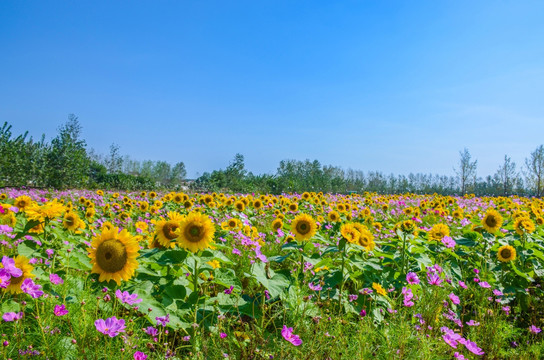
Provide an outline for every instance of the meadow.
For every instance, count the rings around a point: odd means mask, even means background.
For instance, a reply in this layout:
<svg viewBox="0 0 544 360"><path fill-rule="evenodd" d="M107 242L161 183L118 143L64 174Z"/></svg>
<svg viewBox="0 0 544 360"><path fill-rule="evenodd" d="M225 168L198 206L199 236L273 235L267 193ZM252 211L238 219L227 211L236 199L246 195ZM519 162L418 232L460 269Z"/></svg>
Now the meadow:
<svg viewBox="0 0 544 360"><path fill-rule="evenodd" d="M0 272L1 313L0 336L2 357L8 359L356 359L544 359L542 328L544 324L543 280L544 274L544 201L538 198L423 195L339 194L308 193L275 195L257 194L123 192L80 190L58 191L7 189L0 190L0 246L2 253Z"/></svg>

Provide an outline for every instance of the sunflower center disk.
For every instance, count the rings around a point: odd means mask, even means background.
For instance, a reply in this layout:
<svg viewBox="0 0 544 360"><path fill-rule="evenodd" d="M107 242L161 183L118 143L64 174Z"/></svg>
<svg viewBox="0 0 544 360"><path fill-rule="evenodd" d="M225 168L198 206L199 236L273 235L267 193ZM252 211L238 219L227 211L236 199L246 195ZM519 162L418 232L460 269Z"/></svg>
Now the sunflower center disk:
<svg viewBox="0 0 544 360"><path fill-rule="evenodd" d="M11 277L10 282L11 285L16 285L20 284L24 280L24 276L22 275L18 277Z"/></svg>
<svg viewBox="0 0 544 360"><path fill-rule="evenodd" d="M96 253L96 260L98 264L104 271L112 273L118 272L124 268L127 262L127 253L125 245L119 240L111 239L113 240L107 240L98 246Z"/></svg>
<svg viewBox="0 0 544 360"><path fill-rule="evenodd" d="M501 256L506 259L509 259L512 255L511 251L508 249L503 249L501 252Z"/></svg>
<svg viewBox="0 0 544 360"><path fill-rule="evenodd" d="M177 236L174 232L178 229L178 225L174 223L170 222L168 222L164 225L163 229L163 233L166 238L170 240L172 240L176 238Z"/></svg>
<svg viewBox="0 0 544 360"><path fill-rule="evenodd" d="M190 236L187 236L187 240L191 241L189 242L194 242L196 243L201 241L202 239L202 231L200 227L201 226L193 225L187 229L187 234Z"/></svg>
<svg viewBox="0 0 544 360"><path fill-rule="evenodd" d="M488 217L485 221L486 225L490 227L491 228L495 227L497 224L497 222L495 218L493 217Z"/></svg>
<svg viewBox="0 0 544 360"><path fill-rule="evenodd" d="M304 222L300 222L297 226L297 231L301 234L303 235L308 233L310 230L310 225Z"/></svg>

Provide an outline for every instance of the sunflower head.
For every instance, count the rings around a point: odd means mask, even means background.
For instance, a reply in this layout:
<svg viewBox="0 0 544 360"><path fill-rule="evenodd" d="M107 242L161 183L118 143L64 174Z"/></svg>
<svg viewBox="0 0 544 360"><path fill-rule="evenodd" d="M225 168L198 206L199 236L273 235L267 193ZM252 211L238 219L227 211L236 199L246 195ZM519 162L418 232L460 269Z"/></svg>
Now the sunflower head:
<svg viewBox="0 0 544 360"><path fill-rule="evenodd" d="M306 214L299 214L294 219L291 224L291 230L295 235L297 240L304 241L308 240L314 236L317 230L317 226L315 220L310 216Z"/></svg>
<svg viewBox="0 0 544 360"><path fill-rule="evenodd" d="M26 278L36 277L32 274L33 266L29 264L29 259L22 255L18 255L14 260L16 268L22 270L22 275L18 277L12 277L10 280L10 284L4 289L12 294L22 293L21 285Z"/></svg>
<svg viewBox="0 0 544 360"><path fill-rule="evenodd" d="M428 235L429 236L429 240L441 241L445 236L449 236L450 234L450 230L448 226L444 224L438 223L440 224L435 224L429 232Z"/></svg>
<svg viewBox="0 0 544 360"><path fill-rule="evenodd" d="M499 230L502 225L503 221L503 219L499 212L493 209L489 209L483 219L481 223L484 229L490 233L494 234L495 233Z"/></svg>
<svg viewBox="0 0 544 360"><path fill-rule="evenodd" d="M76 213L70 212L68 212L64 215L63 220L63 227L68 230L74 231L78 229L81 221L79 217Z"/></svg>
<svg viewBox="0 0 544 360"><path fill-rule="evenodd" d="M498 259L502 262L509 262L515 260L516 256L516 249L509 245L504 245L499 248L497 254Z"/></svg>
<svg viewBox="0 0 544 360"><path fill-rule="evenodd" d="M175 230L178 236L177 241L178 245L191 251L192 252L196 252L199 250L209 248L214 239L215 227L210 218L206 215L199 212L191 212L181 223L179 229Z"/></svg>
<svg viewBox="0 0 544 360"><path fill-rule="evenodd" d="M139 236L133 236L125 229L120 232L116 226L110 229L103 229L101 233L94 238L90 248L88 248L90 260L93 265L91 272L99 274L99 281L107 281L114 280L119 286L122 280L128 281L133 275L138 266L136 259L138 256L139 246L138 244Z"/></svg>
<svg viewBox="0 0 544 360"><path fill-rule="evenodd" d="M526 217L519 217L515 219L514 226L515 230L517 234L522 235L525 233L530 233L534 232L536 227L534 223L530 218Z"/></svg>
<svg viewBox="0 0 544 360"><path fill-rule="evenodd" d="M358 244L359 242L360 237L361 233L356 229L353 223L346 223L341 226L340 231L343 238L347 241L353 244Z"/></svg>

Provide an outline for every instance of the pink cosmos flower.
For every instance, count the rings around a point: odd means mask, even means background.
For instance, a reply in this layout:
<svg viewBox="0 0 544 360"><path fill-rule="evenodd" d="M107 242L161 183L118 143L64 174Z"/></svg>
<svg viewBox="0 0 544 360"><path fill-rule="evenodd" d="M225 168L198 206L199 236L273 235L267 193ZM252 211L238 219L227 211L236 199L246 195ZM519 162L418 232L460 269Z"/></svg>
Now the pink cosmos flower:
<svg viewBox="0 0 544 360"><path fill-rule="evenodd" d="M485 354L482 349L477 346L477 344L467 339L468 340L465 340L464 344L467 349L476 355L481 355Z"/></svg>
<svg viewBox="0 0 544 360"><path fill-rule="evenodd" d="M529 328L529 331L534 334L537 334L541 332L542 331L541 328L539 328L533 325L532 324Z"/></svg>
<svg viewBox="0 0 544 360"><path fill-rule="evenodd" d="M165 315L167 316L161 317L156 317L157 325L162 325L164 328L168 322L169 324L169 314Z"/></svg>
<svg viewBox="0 0 544 360"><path fill-rule="evenodd" d="M17 313L13 312L6 312L8 313L4 313L2 317L4 321L9 322L16 321L22 318L23 314L22 312Z"/></svg>
<svg viewBox="0 0 544 360"><path fill-rule="evenodd" d="M480 287L485 288L491 288L491 285L488 283L484 281L485 282L480 282L479 285Z"/></svg>
<svg viewBox="0 0 544 360"><path fill-rule="evenodd" d="M308 285L311 290L316 291L320 291L322 290L322 286L318 284L316 285L314 285L314 284L310 282Z"/></svg>
<svg viewBox="0 0 544 360"><path fill-rule="evenodd" d="M289 341L291 343L296 346L302 345L302 341L298 335L293 334L293 328L291 327L288 328L285 324L282 329L281 333L285 340Z"/></svg>
<svg viewBox="0 0 544 360"><path fill-rule="evenodd" d="M458 305L460 304L460 300L458 296L457 297L454 293L450 293L449 296L449 298L454 305Z"/></svg>
<svg viewBox="0 0 544 360"><path fill-rule="evenodd" d="M131 294L127 291L121 292L118 288L115 293L116 298L120 300L122 303L126 303L130 305L133 305L139 303L143 301L142 299L138 299L138 294Z"/></svg>
<svg viewBox="0 0 544 360"><path fill-rule="evenodd" d="M134 354L134 360L145 360L147 359L147 355L145 353L138 351L137 350Z"/></svg>
<svg viewBox="0 0 544 360"><path fill-rule="evenodd" d="M121 332L125 332L125 323L124 319L117 319L114 315L114 317L109 318L104 321L103 319L99 319L95 321L95 326L97 330L102 333L111 337L115 337Z"/></svg>
<svg viewBox="0 0 544 360"><path fill-rule="evenodd" d="M68 309L67 311L64 304L61 305L56 305L54 309L54 314L57 316L63 316L68 314Z"/></svg>
<svg viewBox="0 0 544 360"><path fill-rule="evenodd" d="M420 281L416 273L412 272L409 272L406 276L406 281L410 284L416 284L416 285L420 283Z"/></svg>
<svg viewBox="0 0 544 360"><path fill-rule="evenodd" d="M39 289L41 289L41 285L35 284L33 280L31 278L27 278L22 282L21 286L21 290L26 293L30 295L33 298L38 298L40 297L45 293Z"/></svg>
<svg viewBox="0 0 544 360"><path fill-rule="evenodd" d="M49 278L51 283L55 284L53 285L58 285L63 284L64 281L63 280L59 275L55 274L50 274Z"/></svg>
<svg viewBox="0 0 544 360"><path fill-rule="evenodd" d="M16 267L14 259L12 259L6 256L3 256L2 261L1 260L3 267L4 271L8 273L11 277L17 277L22 276L22 270Z"/></svg>

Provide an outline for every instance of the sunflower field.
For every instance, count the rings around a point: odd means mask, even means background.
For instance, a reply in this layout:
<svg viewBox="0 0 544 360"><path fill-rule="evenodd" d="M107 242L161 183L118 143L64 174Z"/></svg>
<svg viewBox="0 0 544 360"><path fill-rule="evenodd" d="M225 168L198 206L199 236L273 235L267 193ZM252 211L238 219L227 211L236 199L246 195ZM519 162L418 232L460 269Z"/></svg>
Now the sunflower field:
<svg viewBox="0 0 544 360"><path fill-rule="evenodd" d="M544 325L544 201L538 198L419 195L339 194L310 193L274 195L258 194L117 192L80 190L62 191L3 189L0 194L1 296L0 350L4 359L342 359L505 359L544 358L544 346L541 329Z"/></svg>

